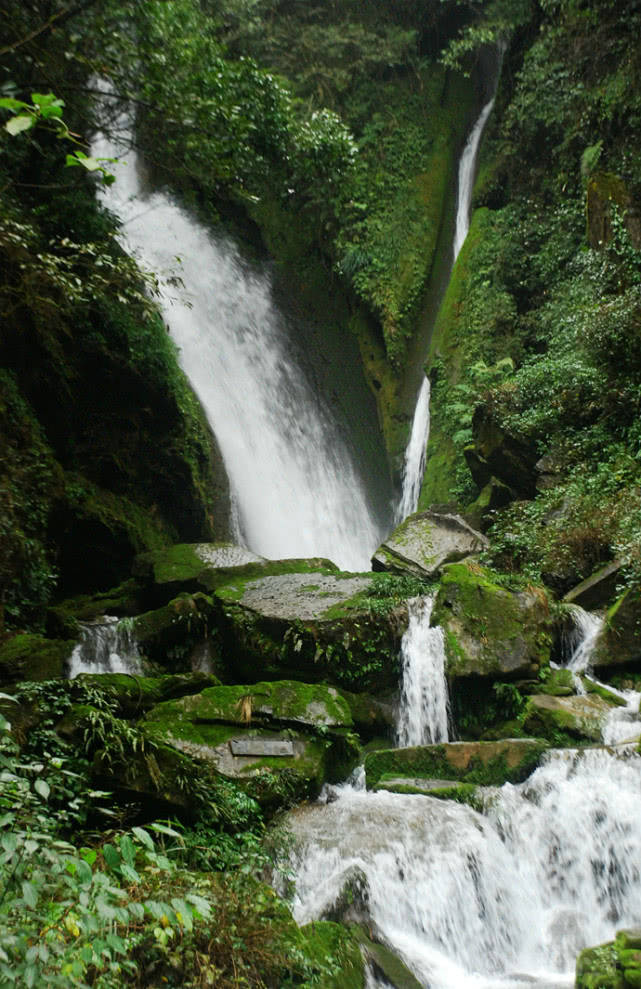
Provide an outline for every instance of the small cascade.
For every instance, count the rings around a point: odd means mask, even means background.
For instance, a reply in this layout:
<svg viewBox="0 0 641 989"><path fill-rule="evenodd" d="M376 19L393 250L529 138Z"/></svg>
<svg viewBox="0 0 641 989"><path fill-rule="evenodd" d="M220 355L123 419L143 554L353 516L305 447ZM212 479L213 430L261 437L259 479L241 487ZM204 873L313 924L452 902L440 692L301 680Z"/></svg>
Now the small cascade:
<svg viewBox="0 0 641 989"><path fill-rule="evenodd" d="M566 667L572 671L577 692L585 695L586 691L581 678L585 677L599 686L602 686L625 701L625 706L613 707L602 727L603 742L607 745L615 745L639 739L641 732L641 724L640 711L641 693L633 690L619 690L608 684L603 684L590 673L591 658L597 641L604 624L603 618L597 614L591 613L578 606L572 606L572 613L574 628L569 637L567 649L570 655Z"/></svg>
<svg viewBox="0 0 641 989"><path fill-rule="evenodd" d="M574 628L569 640L569 647L570 657L567 663L567 668L577 675L588 671L592 654L603 625L603 618L597 614L589 612L578 606L572 606L572 616L574 624Z"/></svg>
<svg viewBox="0 0 641 989"><path fill-rule="evenodd" d="M424 377L419 392L415 410L410 438L405 454L402 481L402 494L396 513L396 521L399 525L407 516L416 512L424 473L427 443L429 438L430 410L430 384L428 378Z"/></svg>
<svg viewBox="0 0 641 989"><path fill-rule="evenodd" d="M101 621L82 626L81 641L74 649L69 661L69 678L72 679L83 673L99 674L108 673L121 673L138 674L142 672L141 658L133 632L131 619L121 619L105 615Z"/></svg>
<svg viewBox="0 0 641 989"><path fill-rule="evenodd" d="M467 235L469 228L469 217L475 174L477 156L482 134L494 104L494 96L483 108L468 138L459 162L458 179L458 193L455 234L453 245L453 261L456 261Z"/></svg>
<svg viewBox="0 0 641 989"><path fill-rule="evenodd" d="M297 875L294 911L299 924L321 917L336 903L347 879L357 868L366 879L371 929L403 958L426 989L517 989L527 986L550 989L573 985L575 956L584 946L606 942L618 928L637 923L641 912L641 823L638 812L641 759L631 747L616 756L604 749L553 751L526 783L489 790L485 815L455 802L383 792L367 793L345 785L328 805L310 805L291 814L288 823L298 843L294 866Z"/></svg>
<svg viewBox="0 0 641 989"><path fill-rule="evenodd" d="M418 393L409 442L406 449L402 480L402 493L396 513L396 521L399 525L408 515L416 511L423 478L427 445L429 437L429 411L430 389L429 381L425 378ZM493 97L483 108L468 138L459 162L455 233L453 244L453 265L456 260L469 230L469 218L477 156L482 135L494 103Z"/></svg>
<svg viewBox="0 0 641 989"><path fill-rule="evenodd" d="M434 596L412 598L408 603L409 613L409 624L401 643L402 675L402 685L397 730L397 743L401 747L444 742L448 740L448 693L445 671L444 631L439 627L430 627L430 620L434 602Z"/></svg>

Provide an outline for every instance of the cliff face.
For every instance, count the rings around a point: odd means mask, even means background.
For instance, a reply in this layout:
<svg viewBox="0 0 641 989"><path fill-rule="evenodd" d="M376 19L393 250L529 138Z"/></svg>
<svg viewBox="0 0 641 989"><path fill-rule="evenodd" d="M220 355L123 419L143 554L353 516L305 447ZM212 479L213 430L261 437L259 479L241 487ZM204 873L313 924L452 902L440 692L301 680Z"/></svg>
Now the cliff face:
<svg viewBox="0 0 641 989"><path fill-rule="evenodd" d="M490 121L475 192L471 232L458 261L432 337L427 369L433 382L432 427L421 505L453 499L489 524L495 565L540 578L561 593L616 554L624 559L630 579L638 579L638 483L641 310L639 306L641 259L638 225L639 194L640 59L632 38L641 14L637 4L629 6L623 18L607 3L545 4L530 24L515 35L506 55L494 113Z"/></svg>

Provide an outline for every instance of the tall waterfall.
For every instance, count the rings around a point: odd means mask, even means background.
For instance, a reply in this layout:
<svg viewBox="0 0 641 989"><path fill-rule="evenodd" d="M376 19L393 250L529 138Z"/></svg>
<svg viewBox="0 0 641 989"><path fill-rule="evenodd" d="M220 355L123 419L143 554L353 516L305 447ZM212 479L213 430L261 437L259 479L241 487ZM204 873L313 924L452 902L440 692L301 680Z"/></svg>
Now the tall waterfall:
<svg viewBox="0 0 641 989"><path fill-rule="evenodd" d="M69 678L72 679L82 673L142 673L141 660L136 641L133 635L130 620L105 616L101 621L82 626L81 641L74 649L69 661Z"/></svg>
<svg viewBox="0 0 641 989"><path fill-rule="evenodd" d="M429 627L434 600L430 595L412 599L408 602L409 612L409 624L401 642L402 684L397 731L398 746L410 746L448 741L448 695L445 671L444 631L439 627Z"/></svg>
<svg viewBox="0 0 641 989"><path fill-rule="evenodd" d="M641 785L641 758L630 748L615 756L605 750L555 750L525 784L489 790L484 815L457 803L424 796L365 792L346 785L333 803L306 807L291 815L288 823L297 840L295 917L300 923L323 916L335 903L348 875L357 867L366 878L371 929L400 954L426 989L517 989L534 986L549 989L573 985L575 958L580 948L610 939L617 928L638 923L641 910L641 825L637 796Z"/></svg>
<svg viewBox="0 0 641 989"><path fill-rule="evenodd" d="M397 522L402 522L404 518L416 511L424 473L426 450L429 437L429 408L430 390L429 381L425 377L419 390L414 413L410 438L406 449L402 477L402 492L396 515ZM494 103L493 97L483 108L468 138L459 161L455 232L453 244L453 265L456 260L469 230L469 217L478 151L483 132Z"/></svg>
<svg viewBox="0 0 641 989"><path fill-rule="evenodd" d="M377 518L328 402L311 386L297 361L295 336L275 306L268 272L245 263L231 241L210 232L165 194L145 192L140 161L135 152L100 135L94 142L91 153L99 157L123 157L127 163L113 167L118 180L103 193L105 203L122 221L121 241L126 250L160 277L160 301L166 322L179 349L179 360L200 400L220 446L230 482L237 539L264 557L326 556L345 570L369 570L371 555L385 534L386 522Z"/></svg>

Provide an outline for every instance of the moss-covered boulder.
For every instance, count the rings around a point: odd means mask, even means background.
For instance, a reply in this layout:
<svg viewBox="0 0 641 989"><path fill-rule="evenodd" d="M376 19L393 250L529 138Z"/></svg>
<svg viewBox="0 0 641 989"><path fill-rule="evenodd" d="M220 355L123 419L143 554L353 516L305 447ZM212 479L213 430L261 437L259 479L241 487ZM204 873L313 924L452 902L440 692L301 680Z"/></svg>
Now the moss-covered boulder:
<svg viewBox="0 0 641 989"><path fill-rule="evenodd" d="M594 693L589 695L565 696L535 695L528 698L523 721L523 727L525 731L549 740L554 744L565 744L574 740L586 742L600 742L602 738L602 727L614 703Z"/></svg>
<svg viewBox="0 0 641 989"><path fill-rule="evenodd" d="M181 593L209 592L231 580L245 580L271 574L324 571L335 572L337 568L329 560L317 558L301 560L291 559L279 561L268 561L246 549L229 542L209 543L178 544L140 555L135 561L133 569L134 577L141 585L150 607L161 605Z"/></svg>
<svg viewBox="0 0 641 989"><path fill-rule="evenodd" d="M641 663L641 591L636 588L628 588L616 601L607 612L605 625L595 645L591 661L596 668L620 665Z"/></svg>
<svg viewBox="0 0 641 989"><path fill-rule="evenodd" d="M157 706L147 714L146 720L151 722L168 721L190 722L199 724L222 723L245 727L250 724L289 725L314 729L351 728L353 724L349 705L337 689L321 684L307 684L296 681L273 681L246 685L222 685L210 687L197 694L182 697Z"/></svg>
<svg viewBox="0 0 641 989"><path fill-rule="evenodd" d="M420 582L386 574L353 575L340 573L294 572L286 574L275 574L252 580L238 579L218 588L214 594L222 606L221 637L225 658L237 680L251 680L260 672L264 678L301 678L312 681L323 679L356 691L386 690L397 685L400 642L408 620L406 599L424 589Z"/></svg>
<svg viewBox="0 0 641 989"><path fill-rule="evenodd" d="M114 702L114 714L129 719L139 717L156 705L164 701L198 693L219 683L216 677L203 673L197 672L158 677L147 677L131 674L116 673L94 674L81 674L73 681L81 686L87 685L95 691L105 694L108 700Z"/></svg>
<svg viewBox="0 0 641 989"><path fill-rule="evenodd" d="M458 561L482 551L488 544L486 538L474 529L458 515L428 511L409 516L384 542L377 550L372 560L373 570L405 574L427 579L434 577L444 564Z"/></svg>
<svg viewBox="0 0 641 989"><path fill-rule="evenodd" d="M132 634L141 653L152 662L173 672L190 670L194 665L194 653L207 642L212 657L216 658L216 609L211 597L201 592L180 594L162 607L136 616L132 621Z"/></svg>
<svg viewBox="0 0 641 989"><path fill-rule="evenodd" d="M68 661L74 646L74 642L50 639L34 634L19 634L4 642L0 647L0 683L10 683L24 680L39 681L60 678L66 675Z"/></svg>
<svg viewBox="0 0 641 989"><path fill-rule="evenodd" d="M349 928L360 944L363 954L375 976L381 978L384 985L390 986L394 989L422 989L422 985L405 964L387 945L372 940L371 929L367 931L362 925L355 925Z"/></svg>
<svg viewBox="0 0 641 989"><path fill-rule="evenodd" d="M526 778L537 766L543 753L548 747L544 740L533 738L523 738L484 742L454 742L434 745L382 750L366 755L365 766L367 785L369 789L374 788L383 777L401 779L441 781L443 786L461 782L485 785L500 785L507 781L519 782Z"/></svg>
<svg viewBox="0 0 641 989"><path fill-rule="evenodd" d="M498 678L505 675L524 676L536 674L542 666L549 663L553 625L545 592L537 589L518 592L512 592L496 584L486 571L476 565L462 563L445 566L432 616L432 623L444 628L448 675L456 677L474 675Z"/></svg>
<svg viewBox="0 0 641 989"><path fill-rule="evenodd" d="M208 764L229 779L249 779L262 771L285 777L292 792L298 799L315 794L324 781L337 782L346 777L359 759L359 745L349 732L352 722L349 706L332 687L287 682L265 682L247 686L223 686L208 688L201 694L159 704L146 715L142 723L146 735Z"/></svg>
<svg viewBox="0 0 641 989"><path fill-rule="evenodd" d="M614 941L596 947L586 948L579 954L576 965L576 989L639 989L641 985L641 929L619 930Z"/></svg>
<svg viewBox="0 0 641 989"><path fill-rule="evenodd" d="M607 564L566 593L563 599L565 603L578 605L588 610L594 610L606 607L612 601L620 575L621 563L617 560Z"/></svg>

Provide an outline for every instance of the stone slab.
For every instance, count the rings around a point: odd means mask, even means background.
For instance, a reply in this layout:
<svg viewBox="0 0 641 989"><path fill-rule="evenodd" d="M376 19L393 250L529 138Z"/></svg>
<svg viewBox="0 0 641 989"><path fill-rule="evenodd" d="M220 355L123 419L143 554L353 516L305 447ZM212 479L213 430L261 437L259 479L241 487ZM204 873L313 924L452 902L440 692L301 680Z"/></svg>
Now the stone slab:
<svg viewBox="0 0 641 989"><path fill-rule="evenodd" d="M293 743L289 740L274 740L255 738L235 738L230 740L230 747L233 755L245 757L249 756L261 758L284 757L292 757L294 753Z"/></svg>

